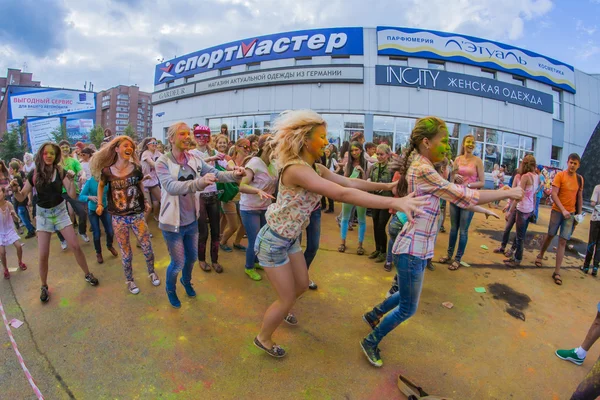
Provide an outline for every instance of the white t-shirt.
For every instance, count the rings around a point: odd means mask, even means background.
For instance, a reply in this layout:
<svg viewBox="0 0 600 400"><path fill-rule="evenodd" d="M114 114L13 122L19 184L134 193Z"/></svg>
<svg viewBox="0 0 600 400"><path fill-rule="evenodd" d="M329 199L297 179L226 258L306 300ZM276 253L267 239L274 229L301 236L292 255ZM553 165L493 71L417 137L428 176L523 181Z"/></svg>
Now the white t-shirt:
<svg viewBox="0 0 600 400"><path fill-rule="evenodd" d="M591 199L592 202L596 202L596 206L595 206L591 217L591 221L600 221L600 185L596 185L592 194Z"/></svg>
<svg viewBox="0 0 600 400"><path fill-rule="evenodd" d="M204 152L196 148L197 149L190 150L189 153L201 159L211 166L215 167L215 165L214 161L208 162L204 161L211 156L208 151ZM209 193L216 192L217 188L216 184L212 184L208 186L200 193ZM216 154L216 152L213 153Z"/></svg>
<svg viewBox="0 0 600 400"><path fill-rule="evenodd" d="M268 167L260 157L254 157L246 164L245 168L251 170L254 174L253 179L250 183L250 186L262 190L267 193L272 195L275 191L278 177L276 169L272 166ZM272 202L270 198L262 199L257 194L251 194L241 193L240 204L240 210L248 211L251 210L266 210Z"/></svg>

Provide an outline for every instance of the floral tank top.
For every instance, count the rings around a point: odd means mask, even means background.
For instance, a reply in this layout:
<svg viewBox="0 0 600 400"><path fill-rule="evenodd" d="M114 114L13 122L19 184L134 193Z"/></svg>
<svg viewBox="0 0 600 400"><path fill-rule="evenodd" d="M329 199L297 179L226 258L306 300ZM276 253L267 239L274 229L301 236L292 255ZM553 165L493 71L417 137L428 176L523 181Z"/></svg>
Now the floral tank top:
<svg viewBox="0 0 600 400"><path fill-rule="evenodd" d="M284 185L280 178L279 183L279 189L276 203L271 204L268 208L266 214L266 220L271 230L283 237L289 239L296 239L309 224L310 216L315 207L320 201L322 196L300 187L289 187ZM280 177L288 166L296 164L310 166L302 160L297 159L289 162L281 169ZM319 173L318 168L315 172Z"/></svg>

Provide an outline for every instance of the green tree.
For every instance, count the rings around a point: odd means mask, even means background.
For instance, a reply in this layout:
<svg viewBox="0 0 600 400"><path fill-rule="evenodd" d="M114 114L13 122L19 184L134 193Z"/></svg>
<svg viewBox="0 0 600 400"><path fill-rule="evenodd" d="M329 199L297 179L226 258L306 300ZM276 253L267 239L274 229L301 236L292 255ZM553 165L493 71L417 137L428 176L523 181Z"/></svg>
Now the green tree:
<svg viewBox="0 0 600 400"><path fill-rule="evenodd" d="M51 140L56 143L58 144L59 143L63 140L69 140L68 137L67 133L66 128L62 123L60 127L61 128L55 129L50 133Z"/></svg>
<svg viewBox="0 0 600 400"><path fill-rule="evenodd" d="M95 125L91 130L89 134L90 140L95 146L99 149L102 142L104 138L104 129L99 125Z"/></svg>
<svg viewBox="0 0 600 400"><path fill-rule="evenodd" d="M128 124L124 131L124 135L128 136L133 139L133 141L137 143L138 141L138 137L136 132L134 128L129 124Z"/></svg>
<svg viewBox="0 0 600 400"><path fill-rule="evenodd" d="M25 146L22 144L20 144L20 133L18 128L14 128L11 132L5 132L0 143L0 159L4 160L7 164L11 159L16 158L22 160L25 152Z"/></svg>

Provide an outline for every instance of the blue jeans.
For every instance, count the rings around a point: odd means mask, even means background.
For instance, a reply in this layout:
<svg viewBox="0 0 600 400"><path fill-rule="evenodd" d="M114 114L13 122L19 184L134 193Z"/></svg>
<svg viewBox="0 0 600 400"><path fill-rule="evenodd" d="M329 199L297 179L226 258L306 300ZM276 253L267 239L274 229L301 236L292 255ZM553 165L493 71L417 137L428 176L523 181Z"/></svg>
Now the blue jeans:
<svg viewBox="0 0 600 400"><path fill-rule="evenodd" d="M101 216L98 216L95 211L89 210L88 215L93 233L93 237L94 247L97 254L101 254L101 241L100 222L102 222L106 235L107 239L106 243L109 248L113 246L114 233L112 225L112 217L105 208Z"/></svg>
<svg viewBox="0 0 600 400"><path fill-rule="evenodd" d="M428 261L406 254L399 255L394 255L394 263L396 267L398 278L398 292L386 299L380 304L373 308L373 312L380 318L389 312L381 321L379 325L367 336L366 341L370 344L376 346L387 334L416 313L423 284L424 270Z"/></svg>
<svg viewBox="0 0 600 400"><path fill-rule="evenodd" d="M341 229L341 239L345 241L347 236L348 228L350 221L352 213L353 205L344 203L342 206ZM358 231L358 239L359 243L363 243L366 230L366 208L362 207L356 207L359 228Z"/></svg>
<svg viewBox="0 0 600 400"><path fill-rule="evenodd" d="M319 247L321 228L321 214L322 210L323 209L319 208L311 212L309 224L306 229L306 248L304 253L307 269L311 267L310 266L315 257Z"/></svg>
<svg viewBox="0 0 600 400"><path fill-rule="evenodd" d="M27 228L28 232L35 232L35 228L33 226L31 222L28 210L26 206L22 205L17 207L17 212L19 217Z"/></svg>
<svg viewBox="0 0 600 400"><path fill-rule="evenodd" d="M510 237L510 233L516 222L516 209L515 209L508 215L508 219L506 222L502 240L501 245L500 247L504 250L506 247L508 243ZM511 250L516 252L516 236L513 242Z"/></svg>
<svg viewBox="0 0 600 400"><path fill-rule="evenodd" d="M180 227L178 232L174 232L162 231L171 259L171 261L167 268L166 277L166 288L167 292L176 292L176 282L179 272L182 272L182 281L186 284L191 283L192 274L192 270L198 256L198 224L195 220L193 223Z"/></svg>
<svg viewBox="0 0 600 400"><path fill-rule="evenodd" d="M456 254L456 261L460 262L466 248L468 240L468 230L474 214L474 212L463 209L451 203L450 208L451 230L450 229L448 252L447 250L448 258L452 258L456 244L456 242L460 231L460 238L458 242L458 248Z"/></svg>
<svg viewBox="0 0 600 400"><path fill-rule="evenodd" d="M393 256L392 252L393 246L397 237L397 236L402 229L403 225L394 212L388 226L388 230L389 238L387 251L386 262L391 263L393 260Z"/></svg>
<svg viewBox="0 0 600 400"><path fill-rule="evenodd" d="M515 218L516 222L516 235L515 244L516 250L515 257L515 261L521 262L523 255L524 242L527 230L529 223L529 219L533 212L527 213L523 213L517 209Z"/></svg>
<svg viewBox="0 0 600 400"><path fill-rule="evenodd" d="M254 251L254 247L257 235L261 228L266 224L266 220L265 216L266 210L241 210L240 213L241 220L246 232L248 239L248 244L246 250L246 256L245 269L254 269L254 264L257 260L256 255Z"/></svg>

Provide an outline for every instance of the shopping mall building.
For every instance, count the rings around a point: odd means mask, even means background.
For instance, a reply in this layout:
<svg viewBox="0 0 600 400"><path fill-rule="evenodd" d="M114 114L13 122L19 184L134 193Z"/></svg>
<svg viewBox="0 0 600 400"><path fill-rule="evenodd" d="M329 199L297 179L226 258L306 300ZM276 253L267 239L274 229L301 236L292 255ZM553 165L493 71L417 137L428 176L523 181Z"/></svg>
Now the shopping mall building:
<svg viewBox="0 0 600 400"><path fill-rule="evenodd" d="M156 65L153 96L153 136L164 139L168 126L177 121L206 124L216 133L225 122L233 139L254 133L268 132L279 112L290 109L312 109L322 114L327 122L330 142L337 144L348 139L352 133L363 130L367 141L390 143L394 149L405 145L416 119L423 116L435 115L447 121L455 153L463 136L473 133L477 141L477 152L484 160L486 172L490 172L495 164L506 164L511 172L524 154L533 153L541 164L563 167L570 152L582 154L600 120L600 75L590 75L561 62L523 49L483 39L456 34L408 28L377 27L373 28L331 28L281 33L237 41L194 52Z"/></svg>

